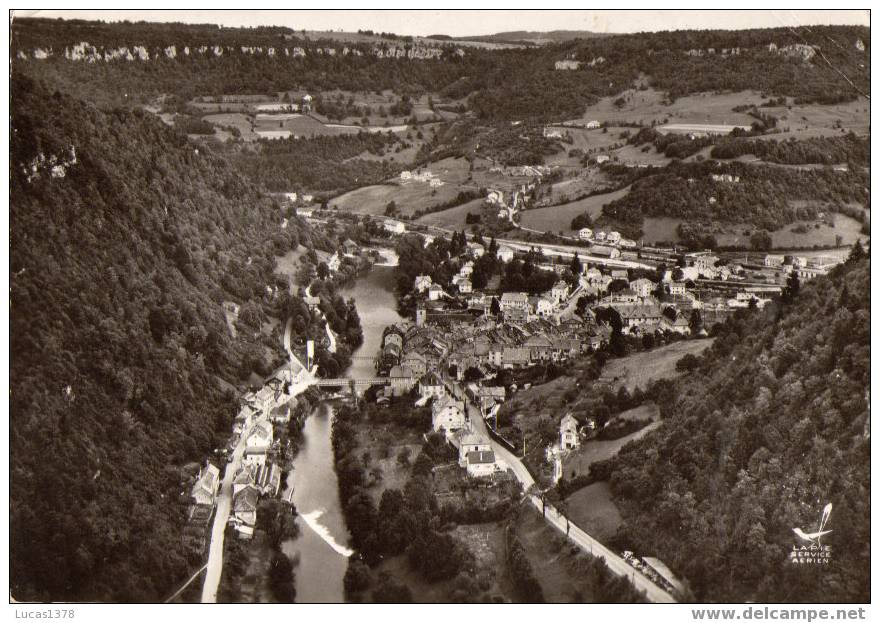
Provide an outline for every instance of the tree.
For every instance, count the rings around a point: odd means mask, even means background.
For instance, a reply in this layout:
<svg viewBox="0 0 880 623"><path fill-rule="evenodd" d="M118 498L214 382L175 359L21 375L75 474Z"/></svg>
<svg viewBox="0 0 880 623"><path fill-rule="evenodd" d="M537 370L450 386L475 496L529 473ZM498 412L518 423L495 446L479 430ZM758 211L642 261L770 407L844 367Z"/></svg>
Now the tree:
<svg viewBox="0 0 880 623"><path fill-rule="evenodd" d="M694 308L691 312L689 320L689 324L690 330L692 334L696 334L700 332L703 328L703 322L701 313L699 309Z"/></svg>
<svg viewBox="0 0 880 623"><path fill-rule="evenodd" d="M581 261L576 251L570 265L571 272L575 275L581 275L583 271L583 266Z"/></svg>
<svg viewBox="0 0 880 623"><path fill-rule="evenodd" d="M790 302L799 295L800 285L799 273L793 270L788 279L786 287L783 290L783 299Z"/></svg>
<svg viewBox="0 0 880 623"><path fill-rule="evenodd" d="M369 567L363 562L352 557L349 561L345 576L343 582L346 598L350 601L360 600L360 594L370 586L371 582L371 573Z"/></svg>
<svg viewBox="0 0 880 623"><path fill-rule="evenodd" d="M751 235L750 239L751 249L758 251L769 251L772 247L772 238L768 232L761 230Z"/></svg>
<svg viewBox="0 0 880 623"><path fill-rule="evenodd" d="M500 304L497 297L493 296L490 306L490 312L493 316L498 317L501 313Z"/></svg>
<svg viewBox="0 0 880 623"><path fill-rule="evenodd" d="M326 262L322 261L318 264L316 274L319 279L324 280L328 278L330 274L329 268Z"/></svg>
<svg viewBox="0 0 880 623"><path fill-rule="evenodd" d="M865 256L864 248L861 244L860 240L856 240L851 250L847 260L848 263L858 262L860 260Z"/></svg>

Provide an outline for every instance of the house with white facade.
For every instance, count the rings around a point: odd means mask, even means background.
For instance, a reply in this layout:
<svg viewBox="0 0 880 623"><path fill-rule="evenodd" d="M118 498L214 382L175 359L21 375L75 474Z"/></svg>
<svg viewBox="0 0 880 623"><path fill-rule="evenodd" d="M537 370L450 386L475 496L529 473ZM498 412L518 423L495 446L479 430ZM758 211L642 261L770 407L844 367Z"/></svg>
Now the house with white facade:
<svg viewBox="0 0 880 623"><path fill-rule="evenodd" d="M655 288L655 284L646 278L641 278L631 281L629 284L629 288L638 296L642 298L648 297Z"/></svg>
<svg viewBox="0 0 880 623"><path fill-rule="evenodd" d="M443 397L445 393L445 388L443 382L435 372L431 371L424 375L419 382L419 393L422 398L432 397L438 399Z"/></svg>
<svg viewBox="0 0 880 623"><path fill-rule="evenodd" d="M593 230L589 228L585 227L578 230L578 235L579 239L585 241L589 241L593 236Z"/></svg>
<svg viewBox="0 0 880 623"><path fill-rule="evenodd" d="M502 262L507 263L513 260L514 256L514 251L511 247L505 246L498 247L497 256Z"/></svg>
<svg viewBox="0 0 880 623"><path fill-rule="evenodd" d="M205 467L201 469L191 492L191 496L195 504L213 505L215 501L216 496L220 482L220 473L217 467L207 462Z"/></svg>
<svg viewBox="0 0 880 623"><path fill-rule="evenodd" d="M491 450L473 451L468 453L466 459L466 467L468 476L474 478L490 477L499 469L496 462L494 452Z"/></svg>
<svg viewBox="0 0 880 623"><path fill-rule="evenodd" d="M565 450L578 448L580 444L578 432L578 421L573 415L568 414L561 419L560 428L560 447Z"/></svg>
<svg viewBox="0 0 880 623"><path fill-rule="evenodd" d="M450 395L446 395L432 403L432 427L435 432L439 432L442 429L449 433L465 428L467 422L464 402L455 400Z"/></svg>
<svg viewBox="0 0 880 623"><path fill-rule="evenodd" d="M430 275L419 275L415 277L414 286L414 291L421 293L427 290L433 284L432 279Z"/></svg>
<svg viewBox="0 0 880 623"><path fill-rule="evenodd" d="M406 228L403 222L389 219L384 222L384 229L389 232L393 234L402 234L406 232Z"/></svg>

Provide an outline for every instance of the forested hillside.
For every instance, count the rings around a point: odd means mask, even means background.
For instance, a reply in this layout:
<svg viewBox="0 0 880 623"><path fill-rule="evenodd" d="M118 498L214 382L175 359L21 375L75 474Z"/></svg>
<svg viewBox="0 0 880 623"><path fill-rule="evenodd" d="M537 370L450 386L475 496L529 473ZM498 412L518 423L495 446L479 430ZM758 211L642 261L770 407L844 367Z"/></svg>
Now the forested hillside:
<svg viewBox="0 0 880 623"><path fill-rule="evenodd" d="M800 288L789 288L778 309L743 311L721 327L714 345L692 366L693 371L662 393L663 426L638 442L625 446L611 466L611 483L626 520L622 540L643 555L657 555L688 580L696 600L718 602L857 602L870 600L870 440L867 436L870 326L869 261L860 258L846 264ZM792 531L814 532L827 503L834 505L822 544L832 546L830 565L794 565L788 558L793 546L805 544Z"/></svg>
<svg viewBox="0 0 880 623"><path fill-rule="evenodd" d="M180 538L185 508L180 502L179 471L184 463L203 460L228 434L237 404L224 381L235 384L265 363L262 343L230 339L220 302L231 299L262 311L284 303L285 286L275 297L267 296L276 256L300 243L314 245L308 226L294 218L281 230L279 207L203 145L197 148L151 115L138 111L105 112L18 76L12 82L10 213L11 389L11 595L20 600L88 600L134 601L163 599L185 576L188 561Z"/></svg>
<svg viewBox="0 0 880 623"><path fill-rule="evenodd" d="M581 116L586 105L633 87L639 76L672 99L694 92L750 89L794 98L799 102L841 102L869 93L870 39L868 28L839 26L738 31L682 31L599 37L524 49L493 50L444 47L428 58L389 58L369 44L345 44L328 40L309 40L282 28L241 29L191 25L121 24L34 19L16 20L11 28L15 70L33 72L69 90L114 103L147 101L163 94L174 94L186 100L198 95L229 93L270 93L297 87L315 91L343 90L358 91L392 90L398 94L439 93L451 99L468 98L469 107L483 119L502 120L519 119L556 120ZM83 42L95 47L95 62L65 60L65 50ZM124 47L127 53L138 46L150 60L110 60ZM575 71L555 71L555 62L569 58L581 63ZM406 54L414 51L414 43L406 43L399 49ZM212 51L214 46L221 46L220 55Z"/></svg>
<svg viewBox="0 0 880 623"><path fill-rule="evenodd" d="M656 172L652 172L633 183L629 194L603 206L603 215L619 223L639 227L646 216L665 216L683 218L693 222L747 223L771 231L798 220L815 219L820 209L817 201L825 204L821 209L847 211L845 204L852 203L864 204L868 201L869 174L862 166L839 172L830 168L803 170L762 167L735 162L723 164L707 161L700 163L674 163ZM718 180L713 175L736 176L737 181ZM802 202L811 202L809 207Z"/></svg>

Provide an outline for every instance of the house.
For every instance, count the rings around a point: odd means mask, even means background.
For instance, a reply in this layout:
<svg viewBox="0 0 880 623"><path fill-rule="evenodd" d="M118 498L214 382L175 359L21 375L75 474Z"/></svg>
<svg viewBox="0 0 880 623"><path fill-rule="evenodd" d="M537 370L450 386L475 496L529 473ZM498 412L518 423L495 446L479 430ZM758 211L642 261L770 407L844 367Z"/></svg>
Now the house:
<svg viewBox="0 0 880 623"><path fill-rule="evenodd" d="M416 380L412 370L405 366L398 365L391 368L388 375L393 396L401 396L407 393L414 387Z"/></svg>
<svg viewBox="0 0 880 623"><path fill-rule="evenodd" d="M546 361L551 358L552 342L547 336L539 334L531 336L523 343L523 347L529 349L531 361Z"/></svg>
<svg viewBox="0 0 880 623"><path fill-rule="evenodd" d="M439 284L433 284L428 287L428 297L430 301L435 301L439 299L446 294L443 289Z"/></svg>
<svg viewBox="0 0 880 623"><path fill-rule="evenodd" d="M686 285L682 282L669 282L669 291L670 295L677 296L681 296L685 295L686 291Z"/></svg>
<svg viewBox="0 0 880 623"><path fill-rule="evenodd" d="M466 278L459 281L457 285L460 293L463 294L470 294L473 290L471 282L469 279Z"/></svg>
<svg viewBox="0 0 880 623"><path fill-rule="evenodd" d="M418 275L415 279L414 286L414 290L420 293L426 291L433 284L431 276L427 275Z"/></svg>
<svg viewBox="0 0 880 623"><path fill-rule="evenodd" d="M234 477L232 485L233 495L234 496L241 490L250 486L256 486L256 477L255 477L257 466L251 465L242 465L236 473Z"/></svg>
<svg viewBox="0 0 880 623"><path fill-rule="evenodd" d="M233 498L233 515L236 523L238 523L237 529L242 536L249 537L253 535L253 530L256 522L257 508L259 502L260 492L255 486L249 486L240 490Z"/></svg>
<svg viewBox="0 0 880 623"><path fill-rule="evenodd" d="M550 293L553 300L558 304L565 300L568 294L568 284L560 280L552 288Z"/></svg>
<svg viewBox="0 0 880 623"><path fill-rule="evenodd" d="M457 440L459 449L459 465L466 468L467 462L467 456L472 452L482 452L491 451L491 443L487 438L469 431L460 431L457 436Z"/></svg>
<svg viewBox="0 0 880 623"><path fill-rule="evenodd" d="M406 352L401 359L401 365L411 370L414 377L417 378L421 378L427 371L427 362L425 356L417 351L411 350Z"/></svg>
<svg viewBox="0 0 880 623"><path fill-rule="evenodd" d="M614 231L608 233L607 237L607 241L612 244L618 244L621 239L621 233Z"/></svg>
<svg viewBox="0 0 880 623"><path fill-rule="evenodd" d="M578 236L580 240L585 241L589 241L593 235L593 231L589 228L583 227L578 232Z"/></svg>
<svg viewBox="0 0 880 623"><path fill-rule="evenodd" d="M478 258L482 256L485 252L484 246L478 243L472 242L467 242L467 248L469 252L473 257Z"/></svg>
<svg viewBox="0 0 880 623"><path fill-rule="evenodd" d="M507 263L513 260L514 256L514 251L511 247L505 246L500 246L497 252L497 256L503 263Z"/></svg>
<svg viewBox="0 0 880 623"><path fill-rule="evenodd" d="M592 267L585 270L584 277L588 283L592 283L600 281L602 279L603 275L600 270L594 267Z"/></svg>
<svg viewBox="0 0 880 623"><path fill-rule="evenodd" d="M593 245L589 250L592 255L614 259L620 257L620 252L618 248L607 246L597 245Z"/></svg>
<svg viewBox="0 0 880 623"><path fill-rule="evenodd" d="M560 447L565 450L578 448L580 444L578 432L578 421L573 415L568 414L562 418L560 425Z"/></svg>
<svg viewBox="0 0 880 623"><path fill-rule="evenodd" d="M597 120L591 120L586 124L586 128L589 129L597 129L601 127L601 123Z"/></svg>
<svg viewBox="0 0 880 623"><path fill-rule="evenodd" d="M419 393L422 398L428 397L441 398L445 393L445 388L443 382L435 372L431 371L423 376L419 382Z"/></svg>
<svg viewBox="0 0 880 623"><path fill-rule="evenodd" d="M769 254L765 256L763 263L765 267L771 267L776 268L781 266L784 262L784 256L780 255L773 255Z"/></svg>
<svg viewBox="0 0 880 623"><path fill-rule="evenodd" d="M215 499L220 481L220 473L217 467L207 462L205 467L201 469L191 492L191 496L195 504L199 504L214 505Z"/></svg>
<svg viewBox="0 0 880 623"><path fill-rule="evenodd" d="M688 321L682 313L676 315L675 320L671 320L664 314L661 320L661 328L666 331L678 333L684 335L690 334L690 326Z"/></svg>
<svg viewBox="0 0 880 623"><path fill-rule="evenodd" d="M390 219L389 219L384 222L384 229L389 232L393 234L402 234L406 232L405 226L402 222Z"/></svg>
<svg viewBox="0 0 880 623"><path fill-rule="evenodd" d="M247 438L244 456L243 463L247 465L261 465L266 463L267 455L273 440L273 432L272 425L267 422L261 422L256 425L253 430Z"/></svg>
<svg viewBox="0 0 880 623"><path fill-rule="evenodd" d="M610 275L613 280L628 280L628 274L627 270L623 269L616 269L610 271Z"/></svg>
<svg viewBox="0 0 880 623"><path fill-rule="evenodd" d="M714 272L714 267L719 258L711 253L705 252L689 253L685 257L685 261L697 269L698 273L707 274Z"/></svg>
<svg viewBox="0 0 880 623"><path fill-rule="evenodd" d="M621 318L624 333L630 332L633 329L647 328L649 329L658 327L662 316L660 309L655 305L637 305L632 304L616 305L612 306L617 311Z"/></svg>
<svg viewBox="0 0 880 623"><path fill-rule="evenodd" d="M508 369L524 367L530 365L531 353L528 348L518 347L504 347L501 353L501 366Z"/></svg>
<svg viewBox="0 0 880 623"><path fill-rule="evenodd" d="M466 457L466 467L468 476L473 478L488 477L496 472L497 468L495 456L493 450L485 450L481 451L473 451L468 453Z"/></svg>
<svg viewBox="0 0 880 623"><path fill-rule="evenodd" d="M502 312L506 313L513 310L527 310L529 303L527 294L522 292L504 292L499 302L500 306Z"/></svg>
<svg viewBox="0 0 880 623"><path fill-rule="evenodd" d="M470 276L473 272L474 265L473 261L466 261L462 266L459 271L459 275L464 276Z"/></svg>
<svg viewBox="0 0 880 623"><path fill-rule="evenodd" d="M260 422L253 429L247 439L246 443L246 447L251 448L262 448L268 450L272 443L273 439L273 430L271 424L264 422Z"/></svg>
<svg viewBox="0 0 880 623"><path fill-rule="evenodd" d="M552 316L556 308L556 302L545 295L541 296L533 297L529 298L530 307L534 314L541 318L544 318Z"/></svg>
<svg viewBox="0 0 880 623"><path fill-rule="evenodd" d="M321 301L319 297L313 296L308 296L308 295L304 297L304 301L308 307L310 312L318 309Z"/></svg>
<svg viewBox="0 0 880 623"><path fill-rule="evenodd" d="M337 272L341 265L341 260L338 253L334 253L329 259L327 263L328 267L331 272Z"/></svg>
<svg viewBox="0 0 880 623"><path fill-rule="evenodd" d="M642 298L648 297L655 288L655 284L646 278L641 278L630 282L629 287L635 294Z"/></svg>
<svg viewBox="0 0 880 623"><path fill-rule="evenodd" d="M631 303L635 303L639 301L639 295L630 289L625 289L612 294L611 297L614 302Z"/></svg>
<svg viewBox="0 0 880 623"><path fill-rule="evenodd" d="M597 155L595 159L597 164L601 164L609 161L611 156L603 154L601 155Z"/></svg>
<svg viewBox="0 0 880 623"><path fill-rule="evenodd" d="M342 244L344 254L349 255L354 255L358 251L360 247L357 243L350 239L346 239Z"/></svg>
<svg viewBox="0 0 880 623"><path fill-rule="evenodd" d="M449 433L466 427L466 419L465 406L463 401L457 401L448 395L443 396L432 404L432 427L435 432L439 432L442 429Z"/></svg>

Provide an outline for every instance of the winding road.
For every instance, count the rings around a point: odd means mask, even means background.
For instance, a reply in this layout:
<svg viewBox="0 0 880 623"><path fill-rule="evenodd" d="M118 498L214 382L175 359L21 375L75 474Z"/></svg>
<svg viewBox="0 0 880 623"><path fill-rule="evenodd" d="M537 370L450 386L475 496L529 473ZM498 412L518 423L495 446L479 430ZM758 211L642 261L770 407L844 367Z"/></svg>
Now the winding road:
<svg viewBox="0 0 880 623"><path fill-rule="evenodd" d="M644 592L648 600L654 603L676 603L674 597L630 565L623 559L558 512L548 504L542 515L547 522L586 552L594 556L603 558L610 571L629 580L637 590ZM469 419L474 431L490 440L492 448L497 458L506 463L522 485L524 492L536 485L534 479L521 460L490 436L485 422L478 408L469 401L458 383L447 387L457 398L465 401ZM542 503L539 497L529 494L529 501L538 511L542 512Z"/></svg>

